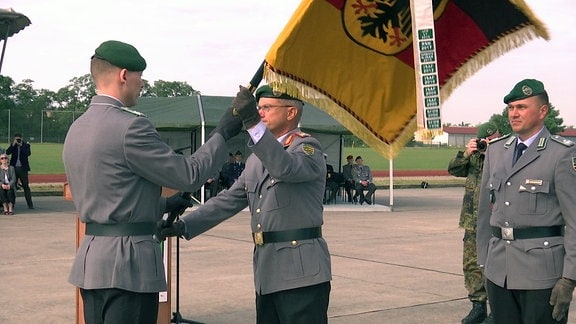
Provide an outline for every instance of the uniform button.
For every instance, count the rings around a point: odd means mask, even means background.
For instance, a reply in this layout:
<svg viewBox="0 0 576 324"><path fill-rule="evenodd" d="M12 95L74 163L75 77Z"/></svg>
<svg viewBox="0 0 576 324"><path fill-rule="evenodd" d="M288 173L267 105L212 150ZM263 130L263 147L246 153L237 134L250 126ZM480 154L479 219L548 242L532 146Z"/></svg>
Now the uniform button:
<svg viewBox="0 0 576 324"><path fill-rule="evenodd" d="M295 246L299 243L295 240L291 242L292 246Z"/></svg>
<svg viewBox="0 0 576 324"><path fill-rule="evenodd" d="M504 204L507 206L511 205L510 204L510 202L506 201Z"/></svg>
<svg viewBox="0 0 576 324"><path fill-rule="evenodd" d="M507 182L506 184L507 186L511 186L511 182Z"/></svg>
<svg viewBox="0 0 576 324"><path fill-rule="evenodd" d="M262 197L261 193L259 196L260 200Z"/></svg>
<svg viewBox="0 0 576 324"><path fill-rule="evenodd" d="M257 224L256 228L257 226L257 229L261 229L261 224Z"/></svg>
<svg viewBox="0 0 576 324"><path fill-rule="evenodd" d="M274 183L276 181L273 179L272 178L271 183Z"/></svg>
<svg viewBox="0 0 576 324"><path fill-rule="evenodd" d="M256 213L260 213L260 209L259 207L256 211Z"/></svg>
<svg viewBox="0 0 576 324"><path fill-rule="evenodd" d="M534 187L533 185L531 188L532 191L535 191L536 189L535 185Z"/></svg>
<svg viewBox="0 0 576 324"><path fill-rule="evenodd" d="M509 226L509 222L505 221L507 222L504 222L504 224L507 228Z"/></svg>
<svg viewBox="0 0 576 324"><path fill-rule="evenodd" d="M489 184L489 187L492 188L494 186L491 184Z"/></svg>
<svg viewBox="0 0 576 324"><path fill-rule="evenodd" d="M506 244L511 244L511 241L509 240L505 241L508 243Z"/></svg>
<svg viewBox="0 0 576 324"><path fill-rule="evenodd" d="M549 242L547 241L546 240L543 244L545 245L543 246L549 246Z"/></svg>

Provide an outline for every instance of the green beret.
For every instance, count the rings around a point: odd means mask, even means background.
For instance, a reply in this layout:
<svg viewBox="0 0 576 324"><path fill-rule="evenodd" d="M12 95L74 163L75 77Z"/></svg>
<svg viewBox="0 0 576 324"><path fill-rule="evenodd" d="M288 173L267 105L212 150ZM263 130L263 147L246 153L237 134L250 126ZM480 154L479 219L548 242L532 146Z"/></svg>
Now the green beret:
<svg viewBox="0 0 576 324"><path fill-rule="evenodd" d="M495 134L497 132L497 128L496 125L490 122L485 122L487 123L482 124L478 127L477 138L486 138L490 136Z"/></svg>
<svg viewBox="0 0 576 324"><path fill-rule="evenodd" d="M274 91L269 85L263 85L256 90L255 95L256 101L258 101L261 97L268 98L285 99L296 100L300 100L289 95L278 91Z"/></svg>
<svg viewBox="0 0 576 324"><path fill-rule="evenodd" d="M543 83L537 80L533 79L526 79L517 83L514 87L509 94L504 97L503 101L507 104L511 102L542 94L547 94L545 89Z"/></svg>
<svg viewBox="0 0 576 324"><path fill-rule="evenodd" d="M95 50L95 54L91 58L98 58L106 61L115 66L132 71L144 71L146 67L146 62L135 47L129 44L112 40L104 42Z"/></svg>

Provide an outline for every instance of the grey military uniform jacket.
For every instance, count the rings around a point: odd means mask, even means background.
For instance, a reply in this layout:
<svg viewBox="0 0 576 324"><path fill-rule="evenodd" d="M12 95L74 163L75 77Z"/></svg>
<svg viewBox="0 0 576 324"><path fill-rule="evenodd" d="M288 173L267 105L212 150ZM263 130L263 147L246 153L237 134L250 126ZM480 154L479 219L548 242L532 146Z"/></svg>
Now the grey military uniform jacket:
<svg viewBox="0 0 576 324"><path fill-rule="evenodd" d="M559 137L551 136L548 130L544 129L536 139L525 151L513 167L512 165L514 150L517 140L513 137L490 143L485 159L482 180L482 189L480 194L477 237L478 263L485 266L484 275L497 285L511 289L550 289L561 276L576 280L576 183L575 146ZM492 236L491 226L500 227L524 228L556 225L565 225L565 236L510 240L500 239Z"/></svg>
<svg viewBox="0 0 576 324"><path fill-rule="evenodd" d="M246 167L239 179L229 190L225 190L183 218L186 224L187 232L186 238L189 239L204 232L238 213L248 206L251 213L251 231L279 231L322 226L323 222L323 206L322 201L324 193L326 168L319 142L313 137L293 135L287 137L284 146L267 130L257 144L248 143L253 153L247 158ZM264 294L323 283L331 280L330 257L326 241L322 238L290 242L268 243L254 248L253 261L255 288L257 293Z"/></svg>
<svg viewBox="0 0 576 324"><path fill-rule="evenodd" d="M172 148L163 142L151 122L146 118L121 108L122 103L112 97L99 95L94 97L86 112L75 121L68 131L63 148L63 159L72 196L80 220L85 223L112 224L120 223L155 222L160 219L165 208L165 198L161 198L162 186L179 190L192 192L198 189L205 181L227 159L227 149L222 135L216 134L190 157L174 153ZM138 292L158 292L166 289L166 282L160 247L153 239L152 235L116 237L86 235L79 247L69 278L71 284L86 289L117 288Z"/></svg>

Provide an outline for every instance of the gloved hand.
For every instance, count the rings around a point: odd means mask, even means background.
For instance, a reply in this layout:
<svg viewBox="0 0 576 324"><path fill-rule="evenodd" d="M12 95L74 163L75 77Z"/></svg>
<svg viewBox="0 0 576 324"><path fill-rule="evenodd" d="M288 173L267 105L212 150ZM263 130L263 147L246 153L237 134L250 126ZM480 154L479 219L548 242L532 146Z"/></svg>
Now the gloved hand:
<svg viewBox="0 0 576 324"><path fill-rule="evenodd" d="M168 237L176 236L181 238L185 235L186 231L186 227L185 223L181 220L179 220L173 223L170 226L166 227L166 220L160 220L157 224L156 233L154 236L157 241L160 242L164 241Z"/></svg>
<svg viewBox="0 0 576 324"><path fill-rule="evenodd" d="M248 129L260 122L260 116L257 109L257 104L255 99L251 92L245 87L240 86L240 90L237 94L232 104L233 110L234 115L240 116L244 125L245 129Z"/></svg>
<svg viewBox="0 0 576 324"><path fill-rule="evenodd" d="M231 107L227 109L220 119L218 124L214 130L208 135L211 136L215 133L220 133L223 137L226 142L231 138L235 136L241 131L242 127L242 121L237 115L233 114L233 108Z"/></svg>
<svg viewBox="0 0 576 324"><path fill-rule="evenodd" d="M567 314L570 304L572 297L573 292L576 285L576 281L564 278L560 278L557 282L552 290L550 300L550 305L554 306L552 316L556 321L561 321Z"/></svg>
<svg viewBox="0 0 576 324"><path fill-rule="evenodd" d="M183 211L187 208L193 206L191 199L184 199L182 196L182 192L179 192L171 196L166 199L165 213L170 213L174 211Z"/></svg>

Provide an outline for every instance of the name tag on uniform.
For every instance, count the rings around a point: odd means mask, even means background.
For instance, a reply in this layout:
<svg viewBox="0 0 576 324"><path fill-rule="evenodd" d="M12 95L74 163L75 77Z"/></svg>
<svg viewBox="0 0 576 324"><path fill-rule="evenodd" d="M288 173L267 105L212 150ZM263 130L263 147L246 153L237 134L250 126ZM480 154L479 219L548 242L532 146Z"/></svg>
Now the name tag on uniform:
<svg viewBox="0 0 576 324"><path fill-rule="evenodd" d="M526 179L525 182L528 185L537 185L541 186L543 184L543 180L530 179Z"/></svg>

